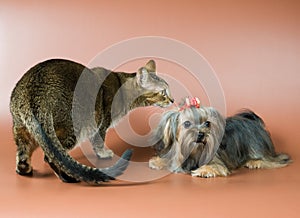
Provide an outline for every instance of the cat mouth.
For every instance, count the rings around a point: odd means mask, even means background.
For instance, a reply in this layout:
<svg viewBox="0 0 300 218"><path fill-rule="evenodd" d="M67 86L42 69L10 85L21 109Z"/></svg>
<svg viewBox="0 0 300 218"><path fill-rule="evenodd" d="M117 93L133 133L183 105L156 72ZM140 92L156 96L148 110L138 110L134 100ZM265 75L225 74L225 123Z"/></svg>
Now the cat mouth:
<svg viewBox="0 0 300 218"><path fill-rule="evenodd" d="M170 102L168 103L157 103L153 105L156 106L163 108L166 108L172 105L174 103Z"/></svg>

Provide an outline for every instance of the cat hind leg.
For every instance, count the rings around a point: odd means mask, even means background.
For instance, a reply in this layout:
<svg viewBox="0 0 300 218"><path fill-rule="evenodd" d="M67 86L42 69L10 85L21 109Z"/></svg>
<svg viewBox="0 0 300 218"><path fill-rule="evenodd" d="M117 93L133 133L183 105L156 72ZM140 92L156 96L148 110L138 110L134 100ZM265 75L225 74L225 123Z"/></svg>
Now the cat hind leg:
<svg viewBox="0 0 300 218"><path fill-rule="evenodd" d="M21 175L29 176L33 174L33 169L31 165L31 158L32 154L34 151L38 146L38 145L32 137L24 126L20 127L14 126L13 128L14 138L17 146L16 161L16 172Z"/></svg>

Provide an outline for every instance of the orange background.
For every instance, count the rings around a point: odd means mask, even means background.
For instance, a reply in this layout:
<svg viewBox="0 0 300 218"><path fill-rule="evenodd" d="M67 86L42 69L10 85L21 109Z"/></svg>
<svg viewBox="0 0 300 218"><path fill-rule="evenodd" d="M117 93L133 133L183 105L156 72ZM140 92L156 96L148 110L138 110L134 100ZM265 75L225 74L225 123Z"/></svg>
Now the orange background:
<svg viewBox="0 0 300 218"><path fill-rule="evenodd" d="M300 192L299 160L300 154L299 144L300 102L300 60L300 3L296 0L232 1L227 0L199 1L137 1L56 1L5 0L0 2L0 67L1 163L0 167L1 177L1 196L0 216L45 217L75 216L112 217L174 217L178 216L207 217L296 217L299 212ZM11 131L11 119L8 108L10 93L17 81L28 68L43 60L55 57L67 58L86 64L96 55L104 49L117 42L138 36L158 36L169 37L183 42L194 48L206 58L214 69L224 90L228 116L244 107L251 108L263 117L272 135L277 150L290 153L295 163L281 170L240 171L227 178L207 179L192 178L186 175L170 175L160 180L145 184L127 186L89 187L82 184L64 184L54 177L47 165L43 164L41 152L34 156L35 166L37 172L33 178L26 178L18 176L14 173L15 149ZM137 112L137 118L133 121L143 133L148 127L138 120L144 115ZM115 135L111 133L110 143L113 143ZM158 69L167 69L162 62Z"/></svg>

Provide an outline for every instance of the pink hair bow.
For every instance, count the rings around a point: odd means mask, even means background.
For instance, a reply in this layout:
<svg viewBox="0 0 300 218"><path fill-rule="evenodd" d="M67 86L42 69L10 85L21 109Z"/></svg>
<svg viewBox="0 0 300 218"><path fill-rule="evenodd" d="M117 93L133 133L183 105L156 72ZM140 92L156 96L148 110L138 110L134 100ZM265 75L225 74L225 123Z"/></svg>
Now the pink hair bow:
<svg viewBox="0 0 300 218"><path fill-rule="evenodd" d="M199 98L195 97L192 98L188 97L185 99L185 103L179 108L179 111L181 111L185 109L189 108L193 106L193 107L200 108L200 102Z"/></svg>

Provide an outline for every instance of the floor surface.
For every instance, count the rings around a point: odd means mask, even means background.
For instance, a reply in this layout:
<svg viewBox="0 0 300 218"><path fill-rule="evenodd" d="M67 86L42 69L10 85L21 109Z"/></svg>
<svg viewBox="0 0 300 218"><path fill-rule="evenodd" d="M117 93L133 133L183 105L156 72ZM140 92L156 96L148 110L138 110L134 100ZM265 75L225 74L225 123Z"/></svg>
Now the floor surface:
<svg viewBox="0 0 300 218"><path fill-rule="evenodd" d="M227 218L241 217L245 218L252 217L290 218L299 217L300 207L300 176L299 171L300 167L299 154L292 154L294 161L290 166L281 169L271 170L255 170L241 169L229 177L208 179L194 178L188 175L177 174L167 175L159 179L142 183L123 181L115 181L98 186L90 186L84 183L70 184L63 183L54 175L49 167L44 163L41 150L37 151L33 157L33 164L35 169L33 177L23 177L15 174L15 145L12 139L11 122L1 122L0 128L1 140L0 154L1 158L0 170L1 176L0 189L0 217L132 217L208 217ZM85 157L78 147L72 155L81 161L86 162ZM140 167L138 174L141 175L148 170L146 165Z"/></svg>

